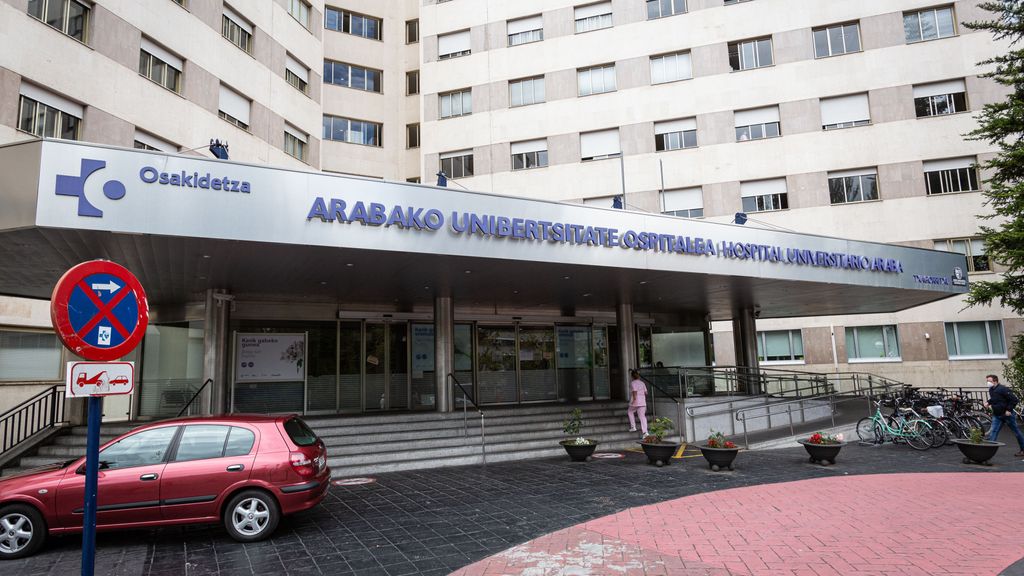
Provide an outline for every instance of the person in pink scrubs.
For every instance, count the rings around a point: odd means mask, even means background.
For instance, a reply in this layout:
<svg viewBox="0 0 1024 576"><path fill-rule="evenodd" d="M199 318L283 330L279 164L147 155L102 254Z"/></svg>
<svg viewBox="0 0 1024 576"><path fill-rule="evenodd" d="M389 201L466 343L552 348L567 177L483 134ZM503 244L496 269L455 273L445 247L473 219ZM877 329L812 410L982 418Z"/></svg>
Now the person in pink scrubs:
<svg viewBox="0 0 1024 576"><path fill-rule="evenodd" d="M640 421L640 428L644 437L648 434L648 424L646 416L646 399L647 389L645 384L640 378L638 370L631 370L630 373L631 380L630 385L630 400L627 414L630 424L630 431L635 433L636 429L634 418L634 413Z"/></svg>

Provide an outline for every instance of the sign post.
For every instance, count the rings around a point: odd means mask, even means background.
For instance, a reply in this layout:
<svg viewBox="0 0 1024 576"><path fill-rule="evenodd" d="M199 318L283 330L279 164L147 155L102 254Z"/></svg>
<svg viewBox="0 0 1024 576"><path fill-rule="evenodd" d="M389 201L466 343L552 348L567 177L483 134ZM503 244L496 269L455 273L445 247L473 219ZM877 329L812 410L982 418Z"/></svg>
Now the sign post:
<svg viewBox="0 0 1024 576"><path fill-rule="evenodd" d="M80 357L99 362L68 362L66 375L67 397L88 397L88 425L81 575L88 576L94 575L97 498L98 491L99 445L103 395L131 394L134 384L134 362L109 362L131 353L141 340L148 324L148 303L143 289L136 277L123 267L110 261L94 260L77 265L66 272L56 284L51 299L51 318L55 331L66 348Z"/></svg>

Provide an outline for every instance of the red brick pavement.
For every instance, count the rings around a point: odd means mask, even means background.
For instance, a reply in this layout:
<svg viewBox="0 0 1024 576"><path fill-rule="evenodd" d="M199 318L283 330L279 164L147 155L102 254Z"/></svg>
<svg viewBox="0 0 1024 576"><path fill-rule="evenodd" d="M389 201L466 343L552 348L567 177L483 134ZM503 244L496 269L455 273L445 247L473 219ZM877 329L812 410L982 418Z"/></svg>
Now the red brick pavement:
<svg viewBox="0 0 1024 576"><path fill-rule="evenodd" d="M569 575L810 575L995 575L1024 555L1024 542L1018 530L1024 509L1024 499L1019 498L1024 481L1024 473L977 474L973 473L942 473L831 477L710 492L628 510L543 536L455 572L459 576L522 575L526 576Z"/></svg>

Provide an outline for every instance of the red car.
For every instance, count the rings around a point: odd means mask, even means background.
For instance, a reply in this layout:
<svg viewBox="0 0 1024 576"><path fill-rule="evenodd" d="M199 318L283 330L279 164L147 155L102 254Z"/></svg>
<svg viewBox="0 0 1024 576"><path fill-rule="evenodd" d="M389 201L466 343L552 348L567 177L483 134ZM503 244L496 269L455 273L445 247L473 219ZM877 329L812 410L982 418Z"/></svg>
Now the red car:
<svg viewBox="0 0 1024 576"><path fill-rule="evenodd" d="M174 419L146 425L129 432L101 447L98 485L97 524L99 530L152 527L181 524L222 522L230 536L243 543L266 539L275 529L281 516L309 509L325 499L330 479L324 443L298 416L226 415ZM0 559L12 559L30 555L39 549L48 534L68 534L82 531L85 475L85 458L80 458L0 479Z"/></svg>

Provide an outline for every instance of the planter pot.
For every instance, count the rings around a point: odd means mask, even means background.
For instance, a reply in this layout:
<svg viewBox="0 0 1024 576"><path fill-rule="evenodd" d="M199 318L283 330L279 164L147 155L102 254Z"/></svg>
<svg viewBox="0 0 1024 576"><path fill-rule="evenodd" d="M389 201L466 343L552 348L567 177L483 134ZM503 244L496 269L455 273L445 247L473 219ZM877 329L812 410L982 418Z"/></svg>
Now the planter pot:
<svg viewBox="0 0 1024 576"><path fill-rule="evenodd" d="M985 440L981 444L976 444L968 440L960 439L953 440L964 456L963 463L966 464L975 463L990 466L992 465L990 460L1004 443Z"/></svg>
<svg viewBox="0 0 1024 576"><path fill-rule="evenodd" d="M679 444L669 442L649 443L639 442L644 452L648 459L648 463L660 467L664 465L670 465L672 457L678 449Z"/></svg>
<svg viewBox="0 0 1024 576"><path fill-rule="evenodd" d="M836 457L840 451L847 443L843 442L835 444L814 444L804 440L797 441L804 446L810 456L810 462L825 465L834 464Z"/></svg>
<svg viewBox="0 0 1024 576"><path fill-rule="evenodd" d="M704 446L699 446L702 454L707 461L711 470L716 471L725 469L730 470L734 470L733 463L739 451L739 448L715 448Z"/></svg>
<svg viewBox="0 0 1024 576"><path fill-rule="evenodd" d="M599 443L595 442L587 444L576 444L571 441L563 441L559 443L563 446L573 462L586 462L596 449Z"/></svg>

